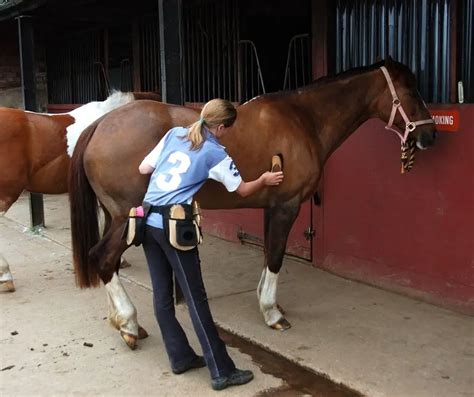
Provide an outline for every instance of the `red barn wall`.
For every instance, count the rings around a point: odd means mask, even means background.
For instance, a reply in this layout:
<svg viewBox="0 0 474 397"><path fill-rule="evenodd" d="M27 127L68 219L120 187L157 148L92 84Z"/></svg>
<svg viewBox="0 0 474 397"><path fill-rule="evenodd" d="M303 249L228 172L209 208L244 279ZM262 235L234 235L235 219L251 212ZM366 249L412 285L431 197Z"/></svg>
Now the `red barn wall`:
<svg viewBox="0 0 474 397"><path fill-rule="evenodd" d="M384 130L384 124L377 120L368 121L357 131L333 154L325 168L323 184L323 207L315 211L313 220L319 231L316 238L315 264L334 273L419 297L428 301L474 314L474 126L474 105L454 106L460 113L459 132L440 132L435 146L423 152L417 152L414 169L408 174L400 175L400 161L399 138L394 134Z"/></svg>

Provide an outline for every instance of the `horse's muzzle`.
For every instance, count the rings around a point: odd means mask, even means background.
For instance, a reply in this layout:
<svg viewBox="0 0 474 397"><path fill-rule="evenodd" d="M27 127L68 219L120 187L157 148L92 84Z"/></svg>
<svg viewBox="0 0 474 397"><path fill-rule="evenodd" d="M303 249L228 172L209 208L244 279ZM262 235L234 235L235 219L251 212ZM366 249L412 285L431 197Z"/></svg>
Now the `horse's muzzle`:
<svg viewBox="0 0 474 397"><path fill-rule="evenodd" d="M422 150L424 150L433 145L435 141L436 137L436 132L434 129L433 131L429 131L423 132L418 136L417 143L417 147Z"/></svg>

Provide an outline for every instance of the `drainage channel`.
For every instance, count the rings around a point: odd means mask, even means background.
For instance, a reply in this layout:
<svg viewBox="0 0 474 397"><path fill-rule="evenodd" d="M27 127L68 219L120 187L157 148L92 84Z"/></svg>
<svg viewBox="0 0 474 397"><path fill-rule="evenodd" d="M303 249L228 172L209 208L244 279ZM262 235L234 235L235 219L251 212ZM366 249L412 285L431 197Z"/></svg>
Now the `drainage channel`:
<svg viewBox="0 0 474 397"><path fill-rule="evenodd" d="M326 377L315 373L305 368L300 366L280 355L269 351L254 343L233 334L219 327L218 328L221 337L227 345L236 348L243 353L251 356L253 362L258 365L262 372L272 375L282 380L286 383L278 388L266 390L258 394L258 397L306 396L323 397L359 397L363 395L347 387L333 382Z"/></svg>

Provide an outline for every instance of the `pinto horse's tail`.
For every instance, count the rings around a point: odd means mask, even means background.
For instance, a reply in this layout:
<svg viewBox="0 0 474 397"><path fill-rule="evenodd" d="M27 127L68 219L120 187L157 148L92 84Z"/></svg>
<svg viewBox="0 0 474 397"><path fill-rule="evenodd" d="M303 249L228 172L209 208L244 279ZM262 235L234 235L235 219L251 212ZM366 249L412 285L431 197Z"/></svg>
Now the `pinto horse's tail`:
<svg viewBox="0 0 474 397"><path fill-rule="evenodd" d="M90 184L84 169L84 153L101 119L99 119L92 124L83 131L77 143L71 160L69 172L69 191L73 258L76 280L76 284L81 288L97 287L100 283L100 280L95 261L91 261L89 257L89 252L93 246L99 242L98 205L96 195Z"/></svg>

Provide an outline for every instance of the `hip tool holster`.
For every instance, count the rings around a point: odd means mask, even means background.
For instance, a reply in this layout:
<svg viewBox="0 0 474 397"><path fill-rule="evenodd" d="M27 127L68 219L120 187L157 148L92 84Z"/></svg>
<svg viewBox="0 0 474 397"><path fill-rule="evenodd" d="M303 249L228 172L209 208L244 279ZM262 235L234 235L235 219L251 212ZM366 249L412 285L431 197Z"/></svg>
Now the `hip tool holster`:
<svg viewBox="0 0 474 397"><path fill-rule="evenodd" d="M199 205L194 201L192 205L186 204L176 204L167 206L153 207L151 211L155 212L155 209L162 214L165 233L171 245L175 248L182 251L186 251L194 249L199 244L202 242L202 235L200 225L201 218Z"/></svg>
<svg viewBox="0 0 474 397"><path fill-rule="evenodd" d="M144 239L146 223L146 219L151 212L160 213L163 218L163 227L166 235L171 245L178 250L186 251L191 250L202 242L201 221L201 214L199 205L195 200L192 205L186 204L177 204L162 206L153 206L145 201L142 206L130 208L129 215L121 238L126 237L127 244L137 246L141 245Z"/></svg>
<svg viewBox="0 0 474 397"><path fill-rule="evenodd" d="M129 212L129 215L122 234L122 239L126 236L126 241L128 245L133 245L137 246L141 245L144 240L146 221L152 207L149 203L144 202L142 206L136 207L132 207Z"/></svg>

